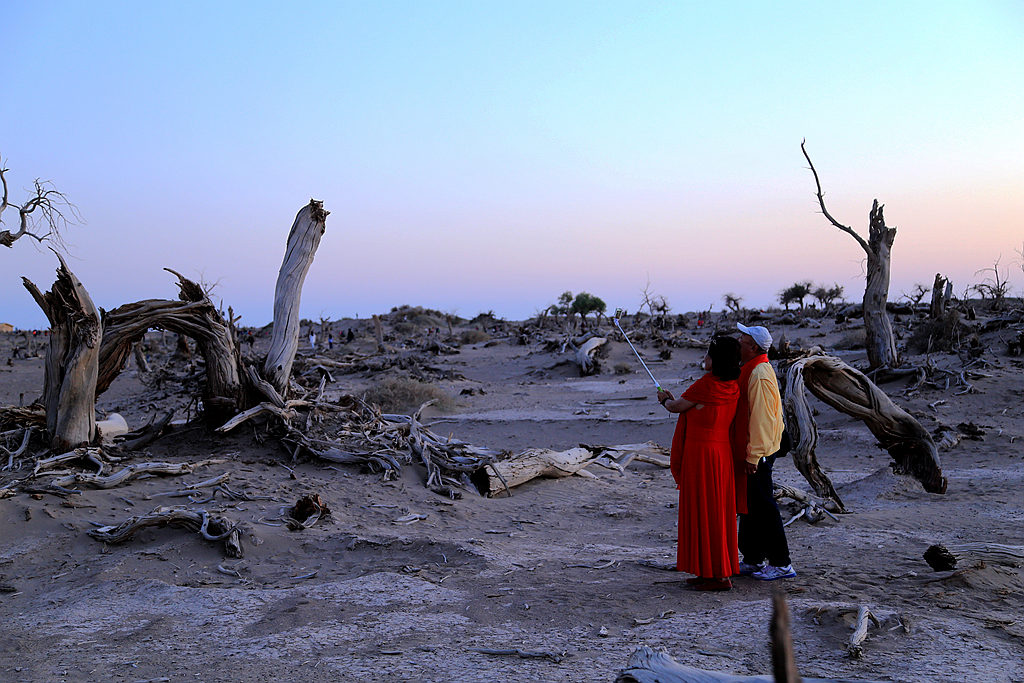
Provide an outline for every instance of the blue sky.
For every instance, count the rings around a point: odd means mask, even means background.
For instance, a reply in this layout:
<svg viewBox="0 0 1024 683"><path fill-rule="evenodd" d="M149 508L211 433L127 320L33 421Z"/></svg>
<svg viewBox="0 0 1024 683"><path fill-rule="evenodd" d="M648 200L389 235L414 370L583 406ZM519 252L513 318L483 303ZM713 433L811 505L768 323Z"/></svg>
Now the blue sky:
<svg viewBox="0 0 1024 683"><path fill-rule="evenodd" d="M5 96L0 101L0 145L14 202L22 201L34 177L49 179L76 204L85 222L68 231L70 265L102 307L176 295L167 267L217 285L213 294L255 326L271 320L274 283L294 214L313 196L332 212L303 294L303 317L367 315L402 304L429 306L469 317L487 309L513 319L529 316L568 290L593 292L613 307L636 308L645 285L666 296L676 311L720 306L727 291L754 307L772 304L779 290L798 280L842 284L853 301L863 294L862 251L818 213L812 178L798 147L804 137L825 186L829 211L864 234L872 199L878 198L898 233L894 247L892 299L943 272L960 294L999 258L1016 294L1024 284L1018 252L1024 240L1024 4L1019 2L781 3L422 2L186 3L7 3L1 28ZM42 327L44 317L20 284L22 274L48 289L57 263L53 255L23 241L0 254L0 321Z"/></svg>

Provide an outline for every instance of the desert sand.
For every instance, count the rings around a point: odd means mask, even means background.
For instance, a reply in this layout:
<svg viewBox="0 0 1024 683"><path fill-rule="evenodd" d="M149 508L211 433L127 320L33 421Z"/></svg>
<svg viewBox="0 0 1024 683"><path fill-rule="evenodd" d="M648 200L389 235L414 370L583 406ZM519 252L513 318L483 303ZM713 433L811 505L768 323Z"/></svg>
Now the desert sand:
<svg viewBox="0 0 1024 683"><path fill-rule="evenodd" d="M812 525L800 518L786 528L798 577L772 583L739 577L730 592L711 594L686 590L685 575L664 569L675 557L677 493L667 468L635 461L622 473L590 465L590 476L535 480L512 490L511 497L485 498L468 489L455 501L426 490L423 468L409 463L395 482L355 467L293 460L281 446L252 427L217 436L198 426L180 425L132 457L132 462L222 460L181 477L155 477L67 496L20 493L0 501L0 679L7 681L613 681L641 645L664 649L681 664L744 675L771 673L768 632L772 588L784 589L791 613L797 663L803 676L902 681L1024 681L1024 569L978 564L936 573L921 557L932 543L1024 543L1024 362L1007 354L1007 340L1019 332L1019 323L981 335L984 352L969 379L972 389L927 385L907 397L911 379L882 387L929 430L960 425L975 436L939 453L949 488L945 494L926 493L916 480L892 474L889 457L861 423L817 402L818 458L851 512ZM490 333L490 339L457 345L457 353L428 356L429 381L454 399L450 409L429 408L424 418L434 432L513 453L528 447L563 449L585 444L670 443L675 420L658 405L649 379L606 320L601 329L611 340L599 374L581 378L568 354L531 339L520 345L515 323ZM166 495L225 472L232 490L270 498L234 501L221 497L201 505L243 525L243 559L225 558L223 547L182 529L150 527L119 546L96 542L85 532L167 504L192 505L187 498ZM136 429L167 405L185 406L173 380L155 389L132 363L97 403L101 414L118 412ZM864 365L864 348L845 348L861 323L822 319L812 324L768 324L798 348L818 345L853 365ZM13 335L0 353L0 406L32 401L42 391L42 357L8 359ZM677 393L699 375L701 349L683 345L661 360L658 346L640 344L661 384ZM331 512L311 527L293 532L281 523L282 510L306 494L318 494ZM333 373L326 395L360 394L387 376L409 374L397 366L385 372ZM338 341L353 327L357 338L318 353L329 358L374 351L368 322L335 321ZM860 606L877 616L857 659L846 648ZM910 363L961 369L965 360L953 353L905 354ZM776 463L776 481L810 491L789 457ZM40 445L0 478L0 487L25 476ZM715 314L707 327L684 333L698 342L731 322ZM159 333L153 333L152 366L163 363ZM787 520L798 509L788 501L781 506Z"/></svg>

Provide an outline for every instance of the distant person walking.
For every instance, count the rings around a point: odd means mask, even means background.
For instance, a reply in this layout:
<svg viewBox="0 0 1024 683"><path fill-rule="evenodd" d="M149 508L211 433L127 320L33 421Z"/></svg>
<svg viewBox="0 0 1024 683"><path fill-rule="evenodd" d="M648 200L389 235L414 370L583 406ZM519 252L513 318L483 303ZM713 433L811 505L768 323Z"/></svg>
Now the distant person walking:
<svg viewBox="0 0 1024 683"><path fill-rule="evenodd" d="M774 370L768 360L767 353L772 343L772 336L765 327L737 325L742 365L739 381L740 394L733 430L733 445L739 483L746 479L746 500L738 503L739 517L738 545L742 559L739 572L764 581L797 576L791 562L787 540L773 492L772 469L775 460L787 451L782 449L784 425L780 391Z"/></svg>
<svg viewBox="0 0 1024 683"><path fill-rule="evenodd" d="M705 373L676 400L669 391L659 391L658 399L669 412L679 413L671 450L671 470L679 491L678 522L677 570L697 575L686 582L696 590L705 591L722 591L731 589L730 577L739 572L736 522L735 479L732 450L730 444L730 427L734 420L740 391L736 380L741 372L739 343L733 337L717 337L712 340L703 362Z"/></svg>
<svg viewBox="0 0 1024 683"><path fill-rule="evenodd" d="M309 343L311 348L315 353L316 349L316 333L311 330L309 333Z"/></svg>

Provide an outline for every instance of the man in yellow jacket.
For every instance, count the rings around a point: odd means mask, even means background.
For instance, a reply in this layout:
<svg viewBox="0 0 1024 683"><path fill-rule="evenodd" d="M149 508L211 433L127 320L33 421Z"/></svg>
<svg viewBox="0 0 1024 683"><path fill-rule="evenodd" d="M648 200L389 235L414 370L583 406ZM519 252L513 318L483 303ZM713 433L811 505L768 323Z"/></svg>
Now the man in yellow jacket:
<svg viewBox="0 0 1024 683"><path fill-rule="evenodd" d="M771 346L773 337L765 327L736 324L740 333L741 373L739 380L740 396L737 410L735 438L745 440L747 488L746 512L740 514L738 545L742 558L740 565L741 573L762 580L772 580L797 576L792 566L785 532L773 493L772 467L776 458L786 453L782 449L784 425L780 392L775 372L767 359L767 351ZM745 445L738 441L737 448Z"/></svg>

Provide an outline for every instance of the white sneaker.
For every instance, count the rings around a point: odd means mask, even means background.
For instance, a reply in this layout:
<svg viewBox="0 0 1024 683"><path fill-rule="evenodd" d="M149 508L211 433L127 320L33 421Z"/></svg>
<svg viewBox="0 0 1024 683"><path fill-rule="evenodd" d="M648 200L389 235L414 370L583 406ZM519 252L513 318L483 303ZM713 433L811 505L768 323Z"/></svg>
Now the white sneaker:
<svg viewBox="0 0 1024 683"><path fill-rule="evenodd" d="M753 578L765 581L772 581L778 579L794 577L798 575L791 564L783 567L776 567L771 565L767 565L762 569L753 573Z"/></svg>
<svg viewBox="0 0 1024 683"><path fill-rule="evenodd" d="M739 562L740 571L740 575L747 576L752 575L768 566L767 563L767 559L757 564L751 564L741 561Z"/></svg>

